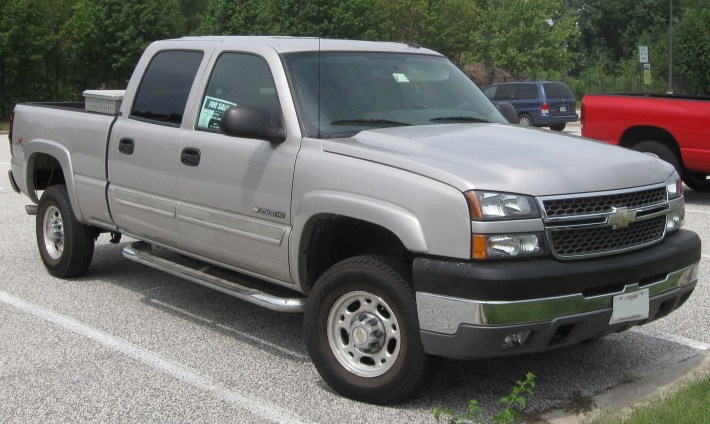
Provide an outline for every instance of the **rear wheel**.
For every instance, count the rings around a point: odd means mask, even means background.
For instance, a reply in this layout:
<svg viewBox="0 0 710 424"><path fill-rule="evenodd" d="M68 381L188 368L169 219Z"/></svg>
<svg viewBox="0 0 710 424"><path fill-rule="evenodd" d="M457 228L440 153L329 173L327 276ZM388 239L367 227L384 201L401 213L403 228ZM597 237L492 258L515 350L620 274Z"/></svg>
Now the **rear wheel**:
<svg viewBox="0 0 710 424"><path fill-rule="evenodd" d="M661 159L671 164L675 168L679 175L683 175L682 163L674 151L662 143L655 141L642 141L632 146L633 149L638 151L651 153L656 155Z"/></svg>
<svg viewBox="0 0 710 424"><path fill-rule="evenodd" d="M45 190L40 200L36 221L36 233L38 246L41 258L49 273L55 277L64 278L76 277L85 273L89 266L93 257L94 241L94 233L91 228L78 222L75 217L69 199L66 187L62 185L54 185Z"/></svg>
<svg viewBox="0 0 710 424"><path fill-rule="evenodd" d="M566 126L566 123L557 123L559 124L554 124L550 125L550 129L554 131L560 132L564 130Z"/></svg>
<svg viewBox="0 0 710 424"><path fill-rule="evenodd" d="M402 272L398 271L383 258L365 255L347 259L331 267L317 282L309 300L304 319L304 331L307 350L321 377L338 393L356 400L379 404L387 404L403 400L417 390L428 375L434 371L439 359L425 354L420 338L414 293Z"/></svg>
<svg viewBox="0 0 710 424"><path fill-rule="evenodd" d="M524 126L532 126L533 124L532 118L527 114L521 114L519 117L518 124Z"/></svg>
<svg viewBox="0 0 710 424"><path fill-rule="evenodd" d="M701 192L710 192L710 181L707 174L690 172L686 172L683 179L684 183L693 190Z"/></svg>

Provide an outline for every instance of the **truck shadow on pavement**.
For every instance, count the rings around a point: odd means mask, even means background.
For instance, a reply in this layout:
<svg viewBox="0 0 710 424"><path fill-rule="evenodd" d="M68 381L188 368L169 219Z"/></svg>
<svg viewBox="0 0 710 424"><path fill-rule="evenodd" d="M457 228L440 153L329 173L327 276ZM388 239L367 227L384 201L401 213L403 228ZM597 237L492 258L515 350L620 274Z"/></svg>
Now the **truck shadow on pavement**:
<svg viewBox="0 0 710 424"><path fill-rule="evenodd" d="M634 332L613 334L599 340L541 353L470 361L444 360L434 378L411 400L395 407L426 413L437 406L464 411L471 399L476 399L484 410L494 413L499 409L499 398L508 394L516 381L523 380L529 371L537 376L535 394L529 398L527 411L534 414L561 407L577 397L592 396L701 354L697 349ZM305 384L316 384L319 392L331 402L352 402L337 395L319 378L306 353L302 338L303 315L273 312L190 282L124 259L120 252L124 242L117 246L99 243L96 247L94 261L85 279L104 282L141 294L140 302L189 326L196 326L204 330L203 339L215 333L233 341L236 347L243 345L269 354L311 375ZM367 405L366 409L382 407Z"/></svg>
<svg viewBox="0 0 710 424"><path fill-rule="evenodd" d="M706 205L704 206L710 205L710 193L699 192L686 187L684 187L684 194L686 205Z"/></svg>

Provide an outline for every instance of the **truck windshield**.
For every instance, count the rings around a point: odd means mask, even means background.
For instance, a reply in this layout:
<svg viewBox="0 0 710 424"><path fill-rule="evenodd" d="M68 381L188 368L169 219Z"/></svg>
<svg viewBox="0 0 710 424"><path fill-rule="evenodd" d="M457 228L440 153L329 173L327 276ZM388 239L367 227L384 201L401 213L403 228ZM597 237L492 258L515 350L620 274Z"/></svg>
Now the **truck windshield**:
<svg viewBox="0 0 710 424"><path fill-rule="evenodd" d="M347 137L368 129L401 126L494 122L505 123L505 119L469 78L447 59L438 56L396 53L364 52L312 52L284 54L284 61L295 100L304 136L322 138Z"/></svg>

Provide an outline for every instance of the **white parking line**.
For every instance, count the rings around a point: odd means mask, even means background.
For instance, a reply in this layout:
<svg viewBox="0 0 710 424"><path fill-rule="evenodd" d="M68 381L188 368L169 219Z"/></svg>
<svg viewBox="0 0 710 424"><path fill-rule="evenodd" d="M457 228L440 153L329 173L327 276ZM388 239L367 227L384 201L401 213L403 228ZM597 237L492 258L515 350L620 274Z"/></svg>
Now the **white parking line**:
<svg viewBox="0 0 710 424"><path fill-rule="evenodd" d="M195 314L154 299L150 299L149 302L153 303L173 311L204 323L238 335L239 336L269 347L290 356L305 360L309 360L308 356L300 354L296 352L285 349L277 345L250 335L219 323L204 318Z"/></svg>
<svg viewBox="0 0 710 424"><path fill-rule="evenodd" d="M710 350L710 344L680 336L669 335L655 332L641 328L636 327L629 330L631 331L651 337L672 342L683 345L688 346L692 348L706 351Z"/></svg>
<svg viewBox="0 0 710 424"><path fill-rule="evenodd" d="M276 423L293 424L304 423L305 421L288 411L266 401L246 395L223 385L181 364L163 358L150 351L82 323L74 319L29 303L8 293L0 291L0 302L7 304L34 316L59 326L64 329L97 342L107 348L121 353L150 367L187 383L197 388L211 393L230 403L247 410L263 418Z"/></svg>

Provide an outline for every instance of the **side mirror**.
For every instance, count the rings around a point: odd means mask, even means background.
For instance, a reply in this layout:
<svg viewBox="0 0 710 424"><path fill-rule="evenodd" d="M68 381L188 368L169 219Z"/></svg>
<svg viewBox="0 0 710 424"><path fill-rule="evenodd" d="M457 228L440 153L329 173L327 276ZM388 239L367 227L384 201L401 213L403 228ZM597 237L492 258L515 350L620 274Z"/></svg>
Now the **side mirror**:
<svg viewBox="0 0 710 424"><path fill-rule="evenodd" d="M221 118L220 129L223 134L230 136L235 136L249 138L261 139L277 143L283 142L286 138L284 132L281 128L269 126L269 112L266 108L233 106L228 109Z"/></svg>
<svg viewBox="0 0 710 424"><path fill-rule="evenodd" d="M518 116L513 105L507 102L501 102L497 104L497 108L510 124L511 123L518 124Z"/></svg>

